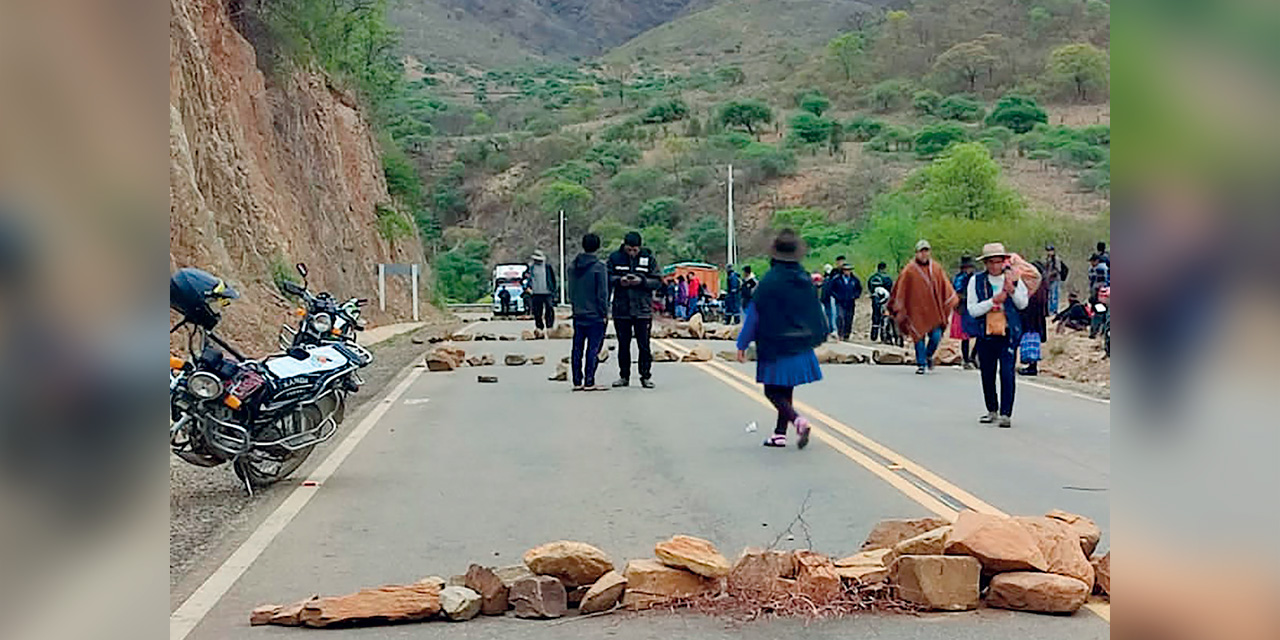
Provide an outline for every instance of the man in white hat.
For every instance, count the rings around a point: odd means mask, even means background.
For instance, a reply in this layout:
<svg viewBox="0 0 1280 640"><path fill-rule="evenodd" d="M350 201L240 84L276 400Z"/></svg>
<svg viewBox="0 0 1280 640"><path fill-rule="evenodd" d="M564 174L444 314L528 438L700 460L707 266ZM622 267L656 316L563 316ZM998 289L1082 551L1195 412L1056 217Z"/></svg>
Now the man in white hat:
<svg viewBox="0 0 1280 640"><path fill-rule="evenodd" d="M986 243L979 259L985 265L985 271L970 278L967 293L967 307L970 315L978 320L976 348L979 362L986 412L978 421L984 424L996 423L999 427L1010 428L1015 392L1017 351L1021 336L1021 322L1018 310L1027 308L1030 298L1028 288L1014 273L1008 263L1009 254L1001 242ZM999 376L999 394L996 388L997 372Z"/></svg>
<svg viewBox="0 0 1280 640"><path fill-rule="evenodd" d="M540 330L553 328L555 317L554 311L555 305L554 300L558 291L555 271L547 261L544 253L539 250L533 253L531 257L532 262L529 266L527 273L528 285L531 295L531 306L536 328Z"/></svg>
<svg viewBox="0 0 1280 640"><path fill-rule="evenodd" d="M888 306L903 334L915 343L917 374L922 374L933 367L932 358L941 340L943 327L947 325L952 311L958 303L958 297L948 276L940 264L931 259L931 244L922 238L916 245L915 257L903 269L893 287Z"/></svg>

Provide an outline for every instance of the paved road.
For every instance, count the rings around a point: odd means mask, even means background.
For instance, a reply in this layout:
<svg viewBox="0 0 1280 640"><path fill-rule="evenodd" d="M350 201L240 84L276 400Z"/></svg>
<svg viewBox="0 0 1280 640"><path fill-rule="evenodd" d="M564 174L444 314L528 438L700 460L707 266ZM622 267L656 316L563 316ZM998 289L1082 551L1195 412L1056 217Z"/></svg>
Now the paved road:
<svg viewBox="0 0 1280 640"><path fill-rule="evenodd" d="M1001 430L976 424L981 402L976 373L945 369L920 378L911 367L827 366L825 381L801 389L796 398L824 416L820 434L806 451L765 449L759 444L773 420L751 380L752 364L655 364L657 390L630 389L573 395L566 384L546 381L570 342L466 342L468 352L545 354L546 365L407 374L393 403L370 403L385 412L311 498L199 621L190 639L277 637L306 631L247 627L247 612L256 605L465 572L468 563L515 564L529 546L560 538L586 540L608 551L616 561L651 556L653 543L677 532L707 537L731 556L744 546L767 544L792 520L808 495L805 517L814 548L834 555L852 552L879 518L920 516L965 505L1028 515L1061 508L1082 513L1109 527L1109 404L1040 388L1020 387L1014 430ZM985 610L961 614L913 616L872 615L805 626L791 620L731 629L719 621L688 615L607 616L561 624L490 618L459 625L436 623L347 631L343 635L366 638L750 637L997 638L1109 638L1109 625L1092 612L1056 617ZM512 321L476 324L485 331L517 333L523 326ZM477 373L497 374L498 385L477 384ZM616 375L616 356L602 366L602 379ZM805 534L799 530L793 546L806 546ZM732 348L728 342L714 342L713 351ZM753 420L761 431L745 432Z"/></svg>

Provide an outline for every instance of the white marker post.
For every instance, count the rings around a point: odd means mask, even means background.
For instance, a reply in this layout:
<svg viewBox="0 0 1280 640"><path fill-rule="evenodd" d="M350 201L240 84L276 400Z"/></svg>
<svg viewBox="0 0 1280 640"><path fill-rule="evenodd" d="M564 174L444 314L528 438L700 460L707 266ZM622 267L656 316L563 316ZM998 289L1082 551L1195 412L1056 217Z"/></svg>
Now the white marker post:
<svg viewBox="0 0 1280 640"><path fill-rule="evenodd" d="M564 305L566 301L565 272L565 220L563 208L559 212L559 240L560 274L560 304Z"/></svg>
<svg viewBox="0 0 1280 640"><path fill-rule="evenodd" d="M419 273L420 265L414 262L411 266L413 316L413 321L418 322L420 318L419 303Z"/></svg>
<svg viewBox="0 0 1280 640"><path fill-rule="evenodd" d="M729 164L728 172L727 207L728 214L727 233L727 261L728 265L736 264L734 211L733 202L733 167Z"/></svg>

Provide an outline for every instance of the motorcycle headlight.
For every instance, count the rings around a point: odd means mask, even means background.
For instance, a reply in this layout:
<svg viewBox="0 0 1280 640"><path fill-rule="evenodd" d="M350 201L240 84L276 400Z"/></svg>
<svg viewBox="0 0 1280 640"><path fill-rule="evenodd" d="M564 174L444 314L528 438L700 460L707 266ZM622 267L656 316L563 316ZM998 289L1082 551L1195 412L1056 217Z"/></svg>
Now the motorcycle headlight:
<svg viewBox="0 0 1280 640"><path fill-rule="evenodd" d="M187 387L190 392L197 397L203 399L212 399L221 395L223 391L223 385L220 379L212 373L206 372L197 372L192 374L187 381Z"/></svg>
<svg viewBox="0 0 1280 640"><path fill-rule="evenodd" d="M327 333L333 326L333 319L328 313L318 313L312 317L311 322L312 328L319 333Z"/></svg>

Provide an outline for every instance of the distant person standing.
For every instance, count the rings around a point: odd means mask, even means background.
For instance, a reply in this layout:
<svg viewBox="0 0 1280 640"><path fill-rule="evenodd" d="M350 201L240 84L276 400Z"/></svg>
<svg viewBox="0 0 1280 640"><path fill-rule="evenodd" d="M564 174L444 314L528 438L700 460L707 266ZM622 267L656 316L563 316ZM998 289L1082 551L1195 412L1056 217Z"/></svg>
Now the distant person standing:
<svg viewBox="0 0 1280 640"><path fill-rule="evenodd" d="M774 433L762 443L768 447L786 447L788 425L794 425L798 436L797 446L802 449L808 444L810 433L808 420L796 412L793 402L793 393L796 386L822 380L822 374L814 349L825 341L826 327L823 309L808 275L800 264L804 251L803 242L793 230L783 229L775 239L772 248L772 266L760 283L747 310L744 325L737 341L737 360L745 363L747 347L754 341L757 349L757 365L756 380L764 385L765 394L778 413Z"/></svg>
<svg viewBox="0 0 1280 640"><path fill-rule="evenodd" d="M650 347L650 333L652 321L652 294L661 284L659 266L651 251L642 247L642 238L638 232L627 232L621 247L610 255L608 262L610 288L613 296L612 311L616 333L619 341L618 352L620 378L613 383L614 387L629 387L631 362L631 342L634 337L638 349L640 382L644 389L655 387L651 379L652 355Z"/></svg>
<svg viewBox="0 0 1280 640"><path fill-rule="evenodd" d="M687 284L683 275L678 275L675 282L674 288L675 310L675 319L682 320L687 317L687 310L689 298Z"/></svg>
<svg viewBox="0 0 1280 640"><path fill-rule="evenodd" d="M893 281L887 272L887 263L879 262L877 266L877 271L868 278L867 287L871 300L872 308L871 331L870 338L872 342L876 342L880 337L880 333L884 318L885 304L877 294L877 289L884 289L884 300L893 289Z"/></svg>
<svg viewBox="0 0 1280 640"><path fill-rule="evenodd" d="M1015 276L1007 262L1009 255L1000 242L985 244L980 258L986 270L970 279L967 294L967 304L970 315L978 320L977 347L986 412L978 421L984 424L997 423L999 427L1010 428L1014 399L1016 379L1015 367L1022 328L1018 311L1029 305L1029 293L1024 283ZM999 394L996 388L997 372L999 376Z"/></svg>
<svg viewBox="0 0 1280 640"><path fill-rule="evenodd" d="M512 300L512 296L509 290L505 286L500 288L498 295L501 308L501 313L505 316L510 314L510 309Z"/></svg>
<svg viewBox="0 0 1280 640"><path fill-rule="evenodd" d="M914 342L917 367L916 373L920 375L933 368L932 358L941 340L942 330L950 318L951 312L958 302L958 297L942 266L931 258L931 244L926 240L920 240L916 245L915 257L904 267L891 293L890 309L902 333Z"/></svg>
<svg viewBox="0 0 1280 640"><path fill-rule="evenodd" d="M1109 252L1105 241L1099 241L1096 246L1096 252L1098 255L1100 261L1110 267L1110 261Z"/></svg>
<svg viewBox="0 0 1280 640"><path fill-rule="evenodd" d="M1101 254L1093 254L1090 258L1090 270L1088 276L1090 288L1090 303L1096 303L1098 293L1102 287L1110 285L1110 274L1108 262L1104 261Z"/></svg>
<svg viewBox="0 0 1280 640"><path fill-rule="evenodd" d="M600 247L601 240L595 233L586 233L581 242L583 252L576 256L571 267L569 289L572 296L573 342L571 359L573 390L606 390L610 388L596 384L596 374L607 325L609 302L608 270L596 254Z"/></svg>
<svg viewBox="0 0 1280 640"><path fill-rule="evenodd" d="M1050 314L1057 314L1059 306L1061 285L1068 279L1069 269L1066 263L1060 259L1053 244L1045 245L1044 278L1049 283L1047 309Z"/></svg>
<svg viewBox="0 0 1280 640"><path fill-rule="evenodd" d="M541 251L535 251L531 257L532 261L528 268L527 277L532 305L532 312L537 329L551 329L554 325L554 299L558 291L556 276L554 269L547 263L545 254Z"/></svg>
<svg viewBox="0 0 1280 640"><path fill-rule="evenodd" d="M729 265L727 269L725 303L725 307L726 321L730 324L738 324L741 320L741 310L740 305L741 297L741 279L734 269L733 265Z"/></svg>
<svg viewBox="0 0 1280 640"><path fill-rule="evenodd" d="M696 274L691 272L687 280L688 297L689 299L686 320L690 318L695 314L700 312L700 297L702 285Z"/></svg>
<svg viewBox="0 0 1280 640"><path fill-rule="evenodd" d="M834 305L835 313L835 332L840 340L849 340L852 330L854 307L856 300L861 294L861 282L852 274L851 267L847 264L842 264L839 269L824 284L830 300Z"/></svg>
<svg viewBox="0 0 1280 640"><path fill-rule="evenodd" d="M958 272L952 277L952 285L959 299L956 309L952 313L952 318L949 337L960 341L963 364L964 369L968 370L974 368L973 354L970 349L970 341L972 337L969 333L972 320L968 314L967 305L967 288L969 279L973 276L975 269L975 262L971 256L966 255L961 258Z"/></svg>
<svg viewBox="0 0 1280 640"><path fill-rule="evenodd" d="M1018 370L1019 375L1032 376L1038 375L1038 363L1042 358L1043 345L1048 336L1047 326L1050 284L1047 277L1042 277L1039 287L1035 291L1030 293L1027 306L1019 312L1022 332L1019 347L1020 358L1025 367ZM1032 263L1043 275L1047 269L1047 265L1039 261Z"/></svg>
<svg viewBox="0 0 1280 640"><path fill-rule="evenodd" d="M754 292L758 284L758 282L752 270L751 266L748 265L743 267L742 298L742 309L744 310L749 307L753 299Z"/></svg>

